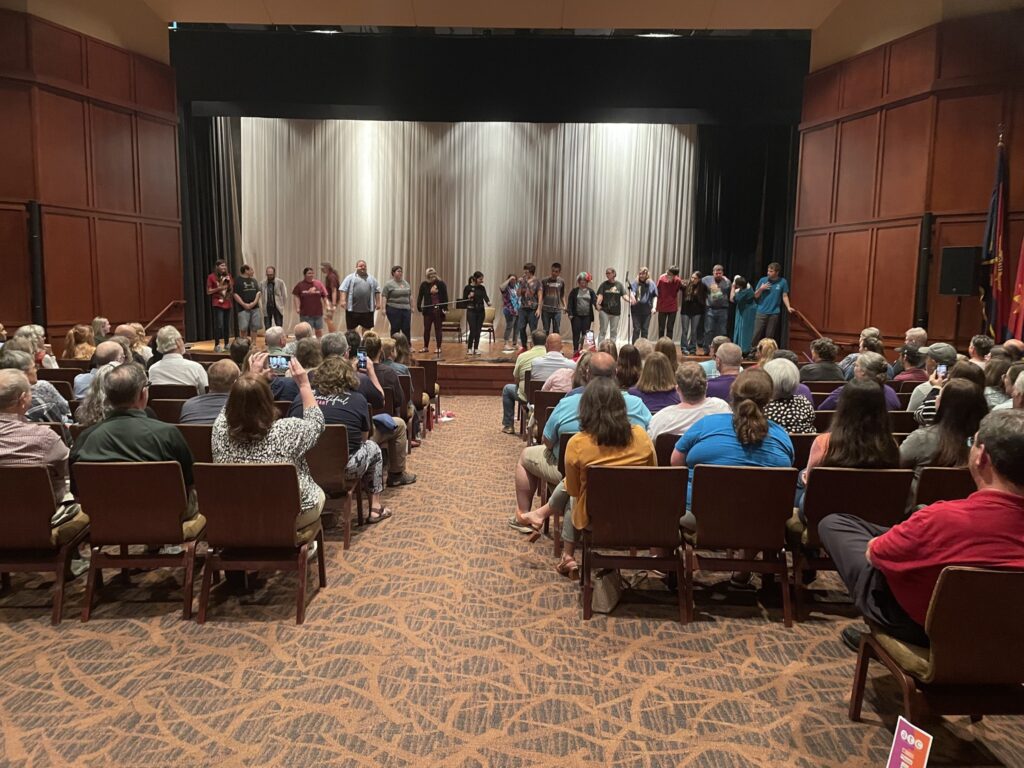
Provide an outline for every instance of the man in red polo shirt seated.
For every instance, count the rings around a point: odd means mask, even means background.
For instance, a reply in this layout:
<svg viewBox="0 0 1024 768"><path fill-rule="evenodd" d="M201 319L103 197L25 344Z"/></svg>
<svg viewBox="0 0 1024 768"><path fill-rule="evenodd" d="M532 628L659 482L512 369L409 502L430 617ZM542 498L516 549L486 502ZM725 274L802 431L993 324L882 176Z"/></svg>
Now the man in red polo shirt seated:
<svg viewBox="0 0 1024 768"><path fill-rule="evenodd" d="M819 524L819 534L861 614L898 639L924 647L930 644L923 628L934 588L943 567L955 565L1024 569L1024 411L1015 409L992 412L982 420L969 452L968 466L978 490L966 499L936 503L917 511L904 522L887 529L851 515L835 514L827 517ZM843 631L843 641L856 648L861 634L849 628Z"/></svg>

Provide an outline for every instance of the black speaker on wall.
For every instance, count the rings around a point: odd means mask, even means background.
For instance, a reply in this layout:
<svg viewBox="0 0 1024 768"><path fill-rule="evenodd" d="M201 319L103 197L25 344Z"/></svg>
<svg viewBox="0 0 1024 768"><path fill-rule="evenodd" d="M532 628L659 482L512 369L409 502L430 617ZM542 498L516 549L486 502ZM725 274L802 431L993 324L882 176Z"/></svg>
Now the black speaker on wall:
<svg viewBox="0 0 1024 768"><path fill-rule="evenodd" d="M982 255L982 247L944 247L941 252L939 294L959 296L974 295L977 289L977 277Z"/></svg>

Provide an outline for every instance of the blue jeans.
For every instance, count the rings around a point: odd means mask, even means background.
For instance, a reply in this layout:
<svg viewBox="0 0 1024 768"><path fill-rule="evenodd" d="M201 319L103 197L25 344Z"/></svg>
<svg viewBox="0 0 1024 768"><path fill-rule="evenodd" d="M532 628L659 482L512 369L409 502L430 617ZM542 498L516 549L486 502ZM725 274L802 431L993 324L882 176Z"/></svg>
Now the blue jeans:
<svg viewBox="0 0 1024 768"><path fill-rule="evenodd" d="M649 304L639 304L631 308L631 312L633 324L631 343L635 343L639 337L647 338L649 330L649 326L651 318L651 308Z"/></svg>
<svg viewBox="0 0 1024 768"><path fill-rule="evenodd" d="M694 354L699 344L703 342L703 315L692 315L680 314L681 329L680 338L680 347L686 354Z"/></svg>
<svg viewBox="0 0 1024 768"><path fill-rule="evenodd" d="M385 311L389 322L392 336L397 332L401 332L405 335L406 339L411 341L411 318L412 310L408 309L386 306Z"/></svg>
<svg viewBox="0 0 1024 768"><path fill-rule="evenodd" d="M710 352L712 341L714 337L726 334L728 322L728 308L712 308L708 307L705 313L704 345L705 352Z"/></svg>
<svg viewBox="0 0 1024 768"><path fill-rule="evenodd" d="M503 416L502 423L503 427L512 427L515 420L515 411L516 405L519 401L517 384L510 383L503 386L502 394Z"/></svg>
<svg viewBox="0 0 1024 768"><path fill-rule="evenodd" d="M515 337L517 322L517 315L506 309L503 313L505 319L504 338L505 345L511 344Z"/></svg>
<svg viewBox="0 0 1024 768"><path fill-rule="evenodd" d="M554 309L542 308L542 327L546 333L560 333L561 313L561 309Z"/></svg>
<svg viewBox="0 0 1024 768"><path fill-rule="evenodd" d="M216 345L222 344L227 347L230 334L230 330L231 308L226 309L217 307L213 307L213 317L214 340Z"/></svg>
<svg viewBox="0 0 1024 768"><path fill-rule="evenodd" d="M537 329L538 321L537 309L521 309L519 311L517 327L522 347L528 347L527 326L529 326L531 335Z"/></svg>

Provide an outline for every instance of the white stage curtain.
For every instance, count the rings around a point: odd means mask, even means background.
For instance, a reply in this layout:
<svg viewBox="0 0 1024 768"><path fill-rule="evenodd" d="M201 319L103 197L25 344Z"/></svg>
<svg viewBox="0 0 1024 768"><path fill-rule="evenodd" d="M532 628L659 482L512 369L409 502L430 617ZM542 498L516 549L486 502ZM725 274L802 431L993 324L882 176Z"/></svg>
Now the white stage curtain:
<svg viewBox="0 0 1024 768"><path fill-rule="evenodd" d="M616 268L620 281L647 265L655 277L674 263L686 274L692 262L692 204L696 129L693 125L623 124L439 123L245 118L241 119L242 255L260 274L272 264L289 285L300 280L302 267L328 260L344 277L361 257L383 285L393 265L402 265L415 293L427 267L435 267L455 296L475 269L482 271L502 328L498 283L530 260L538 265L538 277L547 276L551 262L560 261L568 292L580 270L592 273L595 289L609 266ZM388 320L379 312L377 329L385 332ZM413 318L414 336L421 331L418 316ZM568 322L563 315L562 333L569 335ZM286 327L297 319L289 310ZM625 316L619 334L626 339Z"/></svg>

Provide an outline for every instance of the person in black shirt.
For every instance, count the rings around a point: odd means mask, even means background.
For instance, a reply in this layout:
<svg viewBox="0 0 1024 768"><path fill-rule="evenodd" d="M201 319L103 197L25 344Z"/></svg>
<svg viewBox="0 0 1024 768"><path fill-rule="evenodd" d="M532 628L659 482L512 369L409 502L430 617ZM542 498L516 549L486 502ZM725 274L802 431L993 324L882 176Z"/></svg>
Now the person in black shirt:
<svg viewBox="0 0 1024 768"><path fill-rule="evenodd" d="M254 338L262 326L260 307L262 295L259 282L255 279L253 268L247 264L243 264L240 270L240 275L234 285L234 301L238 308L238 328L240 337L246 338L250 331Z"/></svg>
<svg viewBox="0 0 1024 768"><path fill-rule="evenodd" d="M438 353L440 353L442 344L442 326L448 302L448 297L446 284L438 278L435 268L427 268L426 273L426 279L420 284L417 299L417 310L422 314L424 331L424 346L419 352L424 353L429 352L429 341L432 325L434 330Z"/></svg>
<svg viewBox="0 0 1024 768"><path fill-rule="evenodd" d="M467 311L467 320L469 330L467 344L467 355L480 355L479 342L485 315L485 306L490 306L490 301L486 289L483 284L483 272L475 271L469 280L463 291L463 303Z"/></svg>
<svg viewBox="0 0 1024 768"><path fill-rule="evenodd" d="M597 308L599 312L599 341L603 341L609 338L613 341L617 341L618 337L622 297L626 294L626 290L622 283L616 280L616 271L609 267L606 271L606 280L600 284L597 290Z"/></svg>

